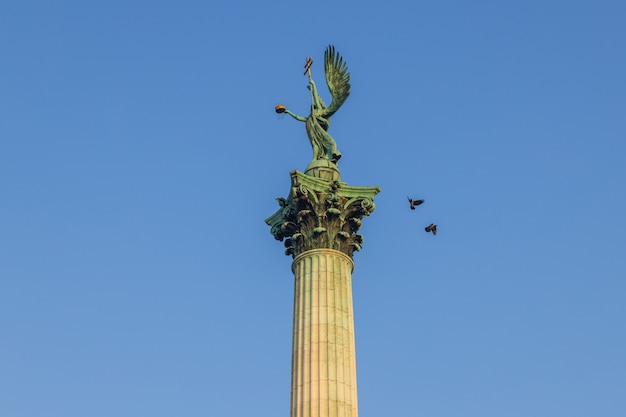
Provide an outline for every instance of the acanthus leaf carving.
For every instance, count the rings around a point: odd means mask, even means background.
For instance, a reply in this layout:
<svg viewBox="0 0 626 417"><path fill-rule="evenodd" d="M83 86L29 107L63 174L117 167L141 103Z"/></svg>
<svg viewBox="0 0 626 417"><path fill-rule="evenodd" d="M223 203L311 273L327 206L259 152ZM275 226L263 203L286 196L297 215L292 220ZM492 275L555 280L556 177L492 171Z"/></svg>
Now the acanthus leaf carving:
<svg viewBox="0 0 626 417"><path fill-rule="evenodd" d="M308 250L320 248L327 248L341 251L349 256L360 249L364 238L356 233L361 228L362 218L369 216L375 209L373 198L380 191L380 187L354 187L338 181L330 181L306 175L294 170L291 174L292 179L291 192L287 199L277 198L281 208L265 221L271 228L271 232L277 240L284 241L286 255L296 256Z"/></svg>

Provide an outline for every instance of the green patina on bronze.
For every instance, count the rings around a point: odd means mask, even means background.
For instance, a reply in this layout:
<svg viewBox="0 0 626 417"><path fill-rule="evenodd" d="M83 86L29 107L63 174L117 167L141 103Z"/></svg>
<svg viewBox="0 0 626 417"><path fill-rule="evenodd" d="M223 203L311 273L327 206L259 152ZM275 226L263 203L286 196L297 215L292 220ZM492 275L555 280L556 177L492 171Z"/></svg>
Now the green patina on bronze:
<svg viewBox="0 0 626 417"><path fill-rule="evenodd" d="M320 97L315 83L312 78L310 68L313 62L312 58L307 58L305 67L309 80L308 88L311 95L311 111L308 117L300 116L280 105L275 108L278 113L287 113L295 119L306 123L306 132L313 149L313 160L325 159L336 165L341 156L334 140L328 133L331 116L343 105L350 93L350 75L347 71L347 66L340 55L335 50L331 44L326 49L324 56L324 66L326 81L332 97L331 103L328 107Z"/></svg>
<svg viewBox="0 0 626 417"><path fill-rule="evenodd" d="M285 254L294 257L313 249L332 249L340 251L351 257L354 251L360 251L363 238L358 232L363 218L371 214L375 208L373 197L381 191L378 186L368 187L349 186L340 180L340 175L337 163L341 156L334 140L328 133L330 118L338 110L348 97L350 88L350 77L346 65L333 46L328 46L323 57L326 79L333 100L327 107L320 97L310 72L313 59L307 58L304 71L309 77L309 87L312 102L310 115L306 118L295 114L282 105L276 106L276 112L289 114L297 120L306 122L306 131L313 149L313 159L304 172L291 171L291 188L287 198L277 198L280 206L279 210L265 221L271 228L272 235L279 241L284 241L286 249Z"/></svg>
<svg viewBox="0 0 626 417"><path fill-rule="evenodd" d="M291 171L291 190L287 198L277 198L281 208L265 221L271 228L272 235L279 241L285 241L285 254L295 256L308 250L323 248L339 250L352 258L353 251L359 251L364 238L356 233L361 225L361 219L371 214L375 208L373 197L380 192L380 187L354 187L338 181L330 181L310 176L297 171Z"/></svg>

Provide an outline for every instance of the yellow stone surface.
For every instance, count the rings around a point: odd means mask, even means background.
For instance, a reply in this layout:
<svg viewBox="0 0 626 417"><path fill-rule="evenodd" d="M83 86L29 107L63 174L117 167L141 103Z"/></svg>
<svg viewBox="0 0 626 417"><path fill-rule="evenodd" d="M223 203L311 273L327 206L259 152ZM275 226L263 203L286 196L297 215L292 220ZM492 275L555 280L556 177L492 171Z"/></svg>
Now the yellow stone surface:
<svg viewBox="0 0 626 417"><path fill-rule="evenodd" d="M299 255L293 260L292 268L295 278L291 400L291 417L358 417L356 377L356 363L351 275L353 268L353 263L349 256L340 251L328 249L313 249Z"/></svg>

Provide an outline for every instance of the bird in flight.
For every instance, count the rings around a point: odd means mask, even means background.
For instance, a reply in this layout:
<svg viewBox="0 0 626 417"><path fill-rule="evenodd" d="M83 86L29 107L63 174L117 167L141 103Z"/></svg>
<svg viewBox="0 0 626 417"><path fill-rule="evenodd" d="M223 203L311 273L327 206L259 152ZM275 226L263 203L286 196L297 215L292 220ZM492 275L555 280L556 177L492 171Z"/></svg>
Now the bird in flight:
<svg viewBox="0 0 626 417"><path fill-rule="evenodd" d="M407 197L410 204L410 208L411 210L415 210L415 207L422 204L424 201L425 200L421 199L414 200L408 197Z"/></svg>
<svg viewBox="0 0 626 417"><path fill-rule="evenodd" d="M434 236L437 232L436 226L437 227L436 225L431 223L430 225L425 228L425 231L428 232L432 232Z"/></svg>

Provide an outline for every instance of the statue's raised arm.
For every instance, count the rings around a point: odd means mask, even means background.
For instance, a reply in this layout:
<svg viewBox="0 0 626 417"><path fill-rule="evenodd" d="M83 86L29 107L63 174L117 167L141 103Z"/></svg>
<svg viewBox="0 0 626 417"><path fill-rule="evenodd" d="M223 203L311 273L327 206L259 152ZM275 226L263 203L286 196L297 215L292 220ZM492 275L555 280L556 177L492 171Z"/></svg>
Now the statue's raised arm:
<svg viewBox="0 0 626 417"><path fill-rule="evenodd" d="M335 141L328 133L331 116L343 105L350 93L350 75L347 71L347 65L340 56L330 44L326 49L324 56L324 67L327 84L331 94L332 100L330 105L326 106L318 93L316 85L312 78L310 69L313 62L312 58L307 58L305 66L305 75L308 74L311 99L311 111L308 117L299 116L292 112L282 105L276 106L276 113L286 113L297 120L306 122L306 131L313 149L313 160L324 159L328 160L334 164L341 158L341 154L337 149Z"/></svg>

